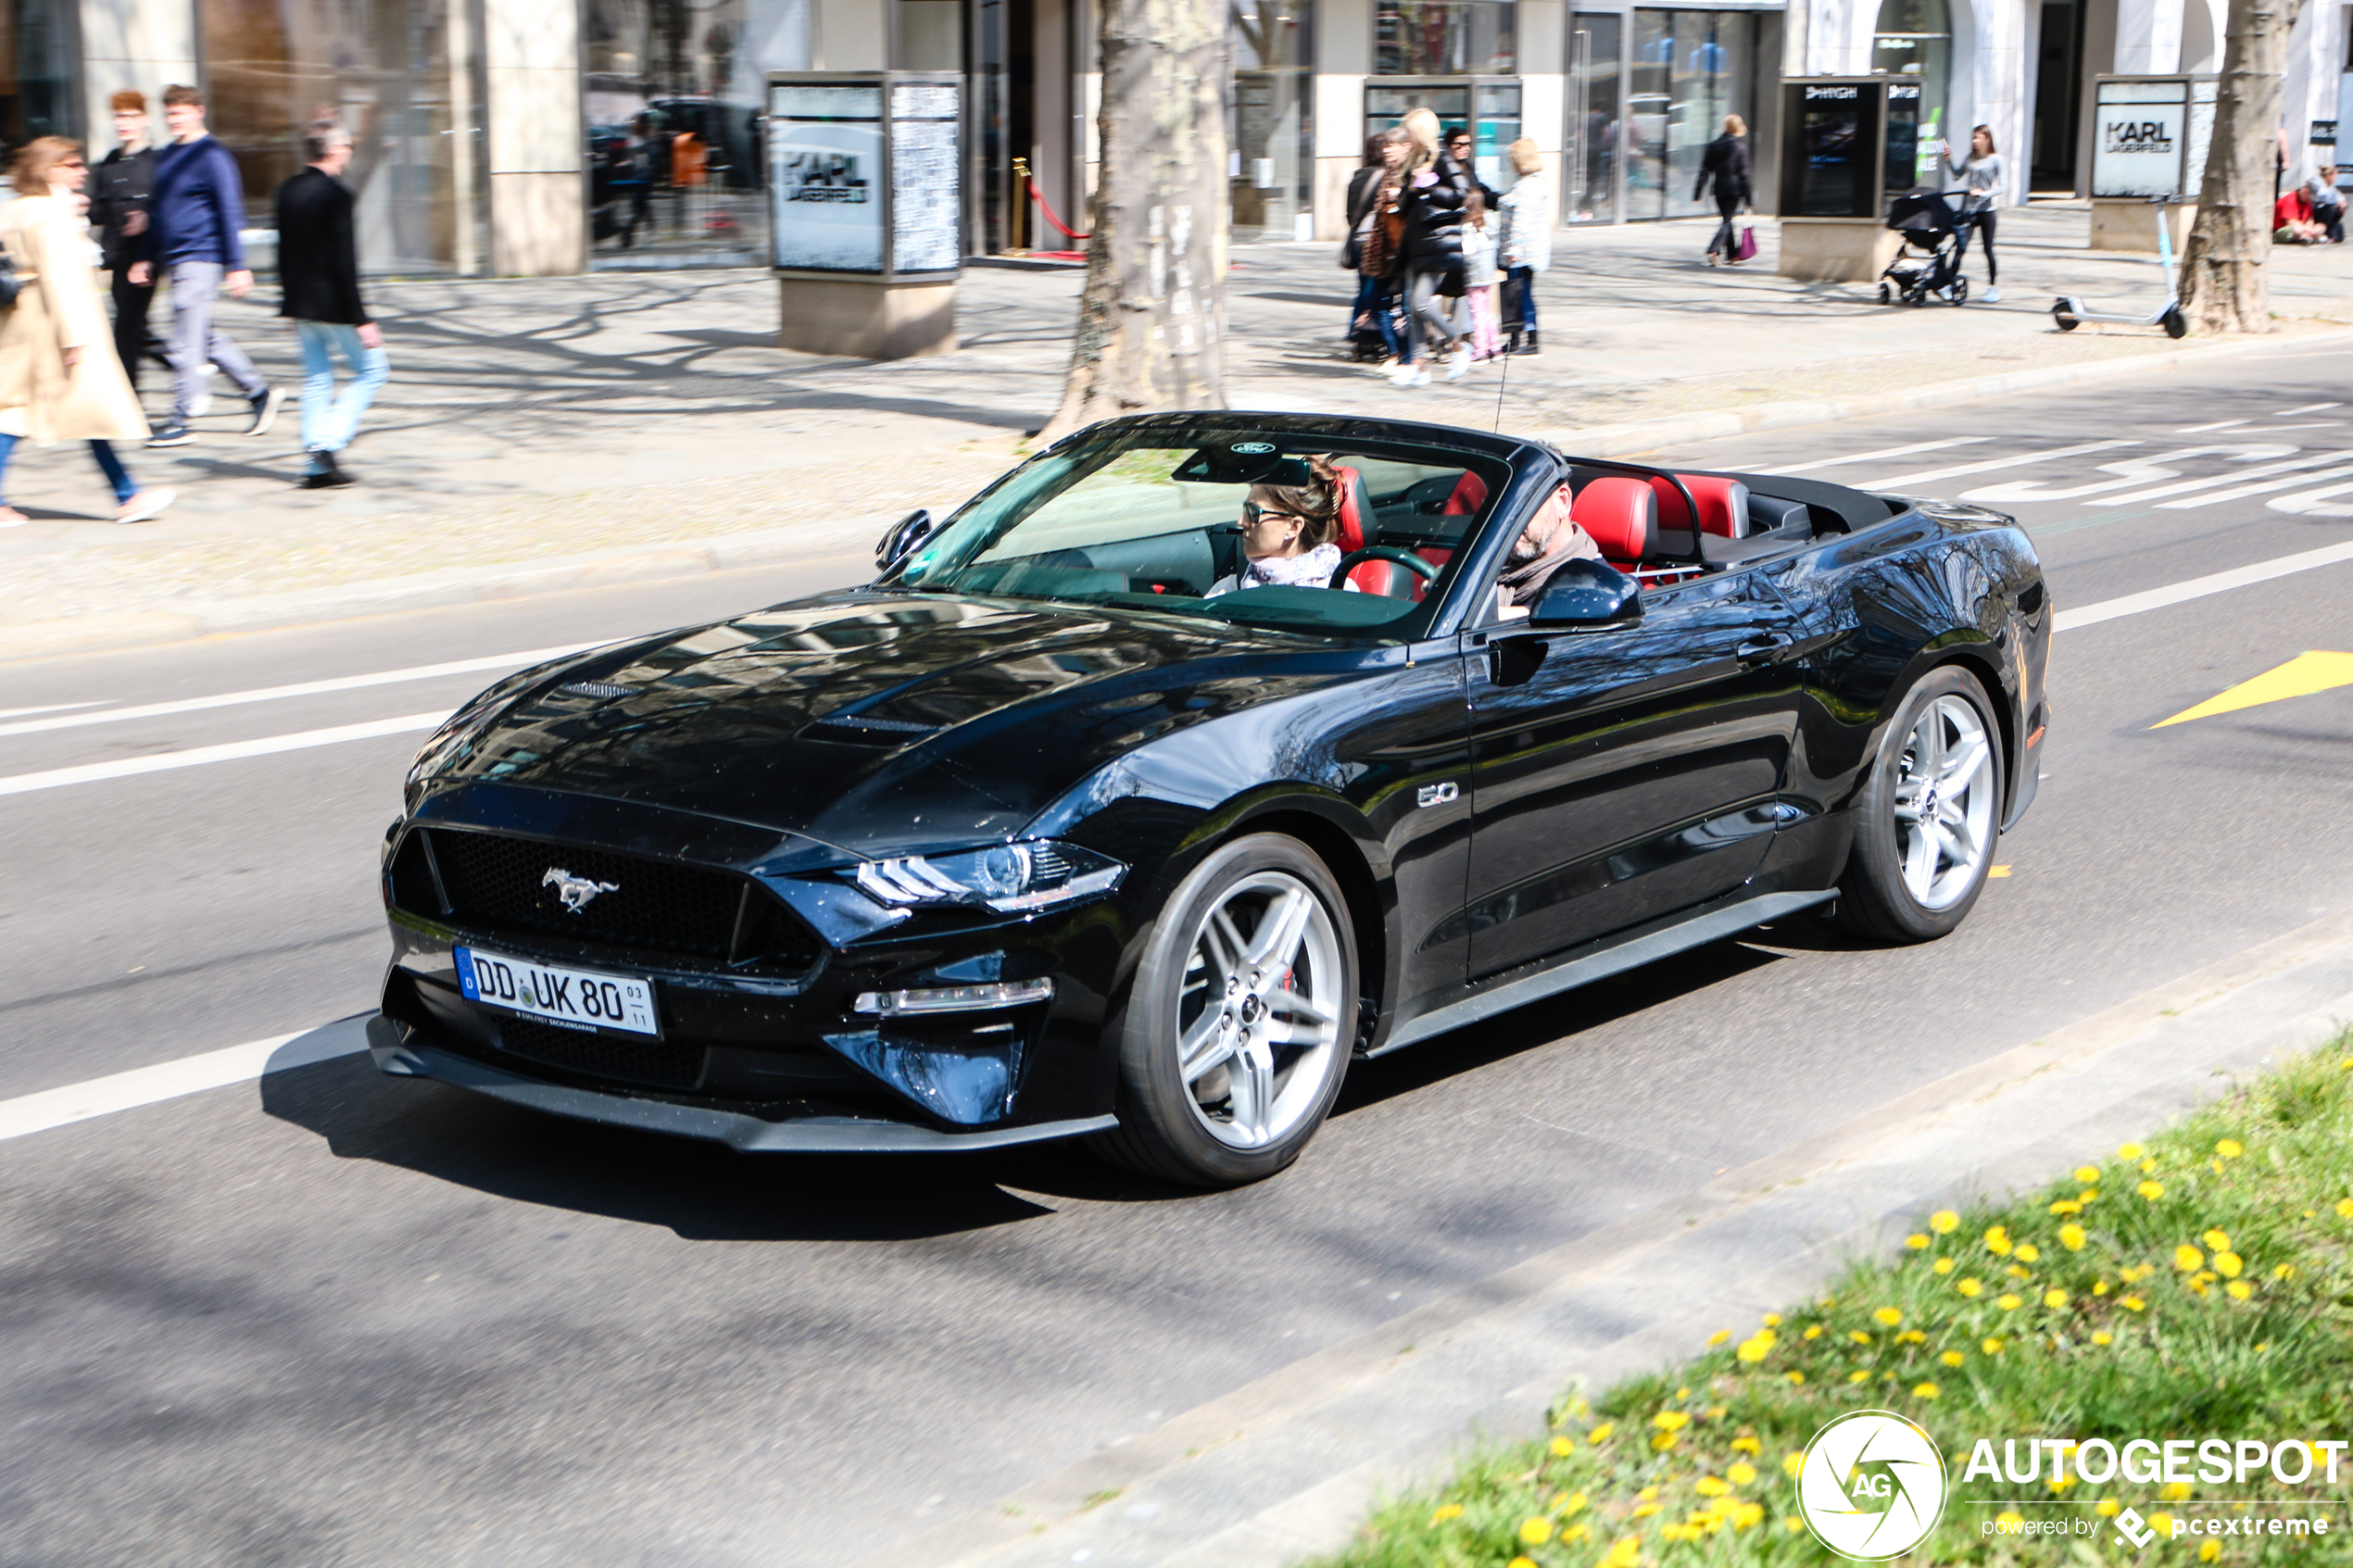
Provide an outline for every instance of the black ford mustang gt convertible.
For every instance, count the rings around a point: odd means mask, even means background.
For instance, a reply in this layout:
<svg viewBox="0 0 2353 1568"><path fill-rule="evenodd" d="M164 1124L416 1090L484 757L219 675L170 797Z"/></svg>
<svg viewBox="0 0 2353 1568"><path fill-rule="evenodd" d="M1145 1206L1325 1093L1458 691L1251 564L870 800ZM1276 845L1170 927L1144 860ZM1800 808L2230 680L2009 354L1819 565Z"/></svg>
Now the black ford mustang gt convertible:
<svg viewBox="0 0 2353 1568"><path fill-rule="evenodd" d="M1387 1052L1816 905L1869 939L1917 942L1955 929L1979 896L1997 839L2034 795L2052 608L2029 540L2002 514L1795 478L1661 470L1565 456L1538 442L1399 420L1189 412L1099 423L1025 462L941 522L915 513L886 536L875 583L557 660L503 680L456 714L419 753L382 859L395 955L369 1038L377 1064L570 1117L721 1140L743 1150L950 1150L1082 1135L1128 1167L1202 1186L1263 1178L1297 1158L1332 1105L1351 1057ZM1275 485L1340 499L1327 578L1259 584L1247 545ZM1568 558L1538 583L1502 583L1525 530L1566 507L1604 558Z"/></svg>

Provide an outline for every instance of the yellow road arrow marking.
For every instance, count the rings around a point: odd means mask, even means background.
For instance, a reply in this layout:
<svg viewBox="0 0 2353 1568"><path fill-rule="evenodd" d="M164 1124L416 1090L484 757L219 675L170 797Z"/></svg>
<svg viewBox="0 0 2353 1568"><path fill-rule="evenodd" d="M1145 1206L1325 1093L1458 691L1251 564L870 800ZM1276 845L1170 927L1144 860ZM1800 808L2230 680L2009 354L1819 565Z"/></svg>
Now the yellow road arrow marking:
<svg viewBox="0 0 2353 1568"><path fill-rule="evenodd" d="M2353 653L2311 651L2238 684L2152 727L2158 728L2353 684Z"/></svg>

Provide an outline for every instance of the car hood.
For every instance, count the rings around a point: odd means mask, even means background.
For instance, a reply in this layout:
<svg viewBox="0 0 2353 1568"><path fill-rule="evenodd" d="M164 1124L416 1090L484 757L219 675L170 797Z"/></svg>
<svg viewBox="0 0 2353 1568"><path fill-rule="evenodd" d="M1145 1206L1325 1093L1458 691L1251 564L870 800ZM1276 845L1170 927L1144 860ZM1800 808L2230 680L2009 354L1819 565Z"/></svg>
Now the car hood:
<svg viewBox="0 0 2353 1568"><path fill-rule="evenodd" d="M843 592L584 657L537 671L476 728L429 759L422 782L435 791L479 779L633 802L801 834L862 856L1009 837L1098 768L1160 736L1227 713L1317 689L1365 667L1365 653L1316 640L1151 614L1020 601Z"/></svg>

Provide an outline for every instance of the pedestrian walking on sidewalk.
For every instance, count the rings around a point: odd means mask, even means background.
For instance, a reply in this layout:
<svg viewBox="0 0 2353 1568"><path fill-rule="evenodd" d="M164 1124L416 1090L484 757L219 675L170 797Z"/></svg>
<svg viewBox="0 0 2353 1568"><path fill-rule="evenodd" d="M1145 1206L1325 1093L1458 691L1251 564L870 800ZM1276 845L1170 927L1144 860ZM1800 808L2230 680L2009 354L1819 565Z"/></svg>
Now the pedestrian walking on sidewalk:
<svg viewBox="0 0 2353 1568"><path fill-rule="evenodd" d="M157 446L184 445L194 439L187 426L210 366L228 375L246 399L251 414L245 434L263 435L273 423L284 395L266 383L245 355L213 322L213 309L221 289L241 299L253 286L239 233L245 220L242 178L229 150L206 132L207 102L198 88L173 84L163 93L166 122L175 140L157 157L150 224L130 274L132 282L151 286L159 271L170 279L173 319L170 350L175 372L175 398L170 421L149 443Z"/></svg>
<svg viewBox="0 0 2353 1568"><path fill-rule="evenodd" d="M353 438L360 418L389 374L380 330L369 318L360 296L354 232L354 194L339 179L352 154L352 136L338 123L315 122L304 141L308 167L280 186L275 201L283 299L281 316L294 320L304 362L301 417L302 439L310 461L300 486L314 489L350 484L336 458ZM333 361L341 357L352 378L337 395Z"/></svg>
<svg viewBox="0 0 2353 1568"><path fill-rule="evenodd" d="M1481 360L1497 357L1503 350L1503 341L1498 328L1497 286L1503 276L1496 264L1497 251L1481 190L1473 187L1466 201L1463 234L1464 264L1463 319L1472 358Z"/></svg>
<svg viewBox="0 0 2353 1568"><path fill-rule="evenodd" d="M103 263L109 275L109 290L114 310L113 347L135 395L141 359L151 358L170 369L170 359L149 326L154 285L132 283L129 277L139 240L147 231L157 152L148 140L150 122L145 94L128 88L111 95L112 119L118 143L92 172L89 221L99 229Z"/></svg>
<svg viewBox="0 0 2353 1568"><path fill-rule="evenodd" d="M1988 286L1980 297L1985 304L1999 303L2002 295L1996 285L1998 270L1994 251L1998 204L2006 184L2006 162L1997 152L1991 128L1980 123L1972 131L1969 155L1958 163L1952 162L1946 148L1946 162L1952 175L1963 182L1968 196L1965 210L1969 214L1987 268Z"/></svg>
<svg viewBox="0 0 2353 1568"><path fill-rule="evenodd" d="M19 149L8 174L16 197L0 207L0 245L20 283L13 304L0 310L0 486L19 441L86 440L118 502L117 521L132 522L152 519L176 499L170 489L140 490L110 444L145 439L149 430L124 370L108 345L110 333L91 268L82 194L89 170L79 142L41 136ZM0 500L0 526L14 526L28 519Z"/></svg>
<svg viewBox="0 0 2353 1568"><path fill-rule="evenodd" d="M1395 254L1390 232L1408 142L1402 132L1392 128L1366 137L1364 164L1353 174L1345 208L1351 232L1346 252L1353 257L1359 282L1349 329L1361 359L1382 350L1390 365L1401 358L1401 341L1390 317Z"/></svg>
<svg viewBox="0 0 2353 1568"><path fill-rule="evenodd" d="M1430 380L1423 361L1439 354L1447 358L1446 379L1456 380L1469 368L1469 352L1461 332L1441 299L1445 293L1461 289L1463 211L1472 181L1459 163L1439 146L1439 121L1427 107L1408 111L1402 124L1411 144L1403 180L1402 277L1406 304L1406 357L1393 379L1399 386L1424 385Z"/></svg>
<svg viewBox="0 0 2353 1568"><path fill-rule="evenodd" d="M1712 180L1720 221L1706 251L1708 265L1738 265L1742 257L1733 219L1752 201L1751 159L1745 138L1746 126L1741 116L1731 113L1723 119L1721 134L1705 147L1692 197L1694 202L1703 199Z"/></svg>
<svg viewBox="0 0 2353 1568"><path fill-rule="evenodd" d="M1506 277L1502 297L1504 324L1510 334L1505 353L1532 355L1539 353L1538 320L1533 290L1535 277L1549 269L1553 246L1552 202L1549 183L1541 178L1542 159L1534 139L1524 137L1513 142L1506 151L1518 180L1500 200L1500 226L1497 238L1498 263Z"/></svg>

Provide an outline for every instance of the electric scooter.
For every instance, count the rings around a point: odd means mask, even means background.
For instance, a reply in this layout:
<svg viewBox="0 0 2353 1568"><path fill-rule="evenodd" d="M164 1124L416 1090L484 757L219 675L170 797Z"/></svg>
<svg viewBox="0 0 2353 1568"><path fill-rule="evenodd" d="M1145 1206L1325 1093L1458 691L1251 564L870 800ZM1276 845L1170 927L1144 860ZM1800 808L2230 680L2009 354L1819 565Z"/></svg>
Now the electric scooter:
<svg viewBox="0 0 2353 1568"><path fill-rule="evenodd" d="M2150 204L2158 209L2158 262L2166 282L2166 297L2161 307L2150 315L2091 311L2078 295L2061 295L2052 306L2052 315L2058 331L2071 331L2082 320L2160 326L2171 338L2179 339L2186 334L2187 322L2179 310L2178 287L2174 278L2171 230L2166 208L2181 200L2177 193L2149 197Z"/></svg>

